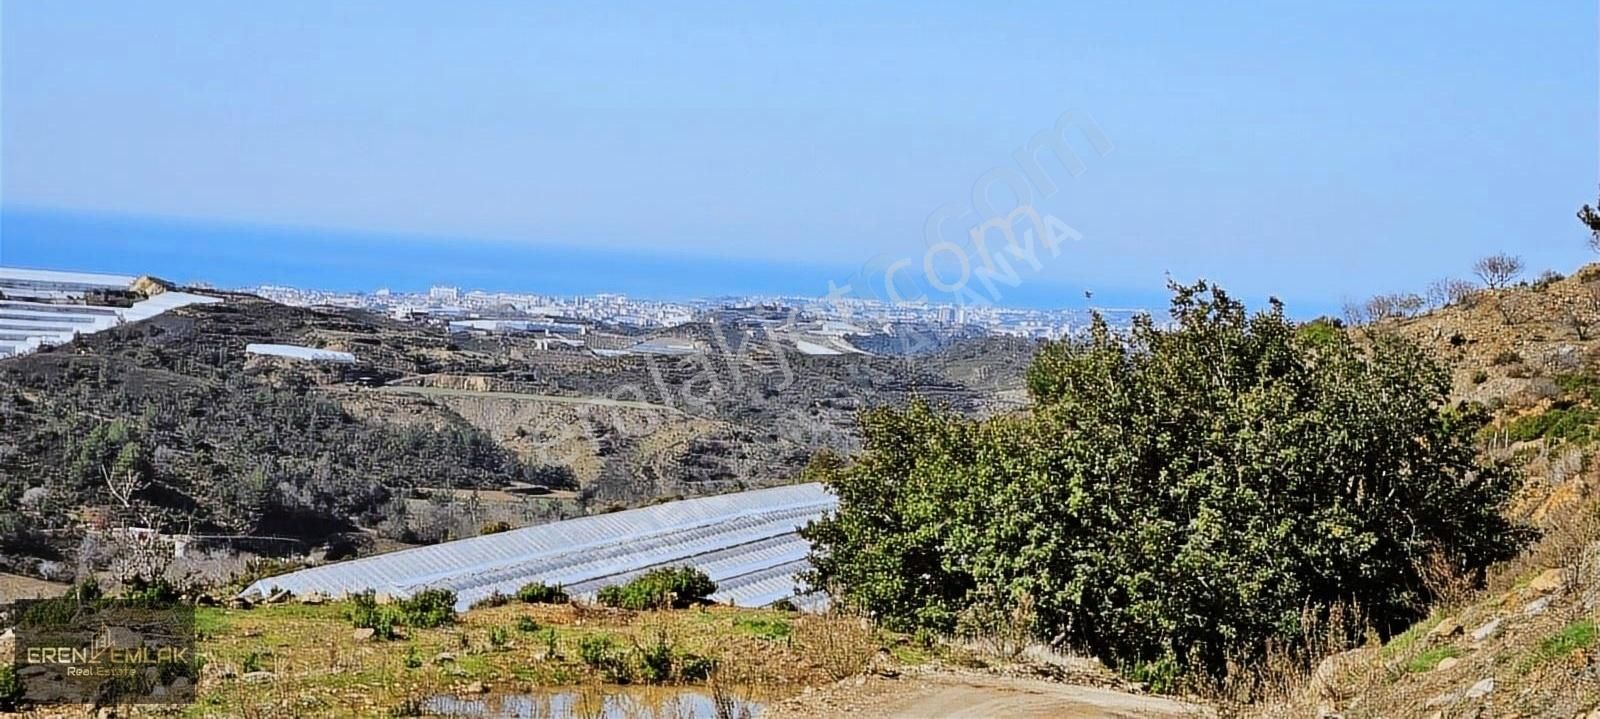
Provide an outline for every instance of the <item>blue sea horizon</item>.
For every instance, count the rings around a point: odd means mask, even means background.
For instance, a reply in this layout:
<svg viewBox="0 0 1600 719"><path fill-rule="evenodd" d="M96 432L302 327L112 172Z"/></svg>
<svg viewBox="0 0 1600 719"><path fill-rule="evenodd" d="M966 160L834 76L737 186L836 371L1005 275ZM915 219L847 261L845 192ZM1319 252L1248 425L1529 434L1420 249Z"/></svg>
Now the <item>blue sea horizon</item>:
<svg viewBox="0 0 1600 719"><path fill-rule="evenodd" d="M824 297L832 287L851 286L845 297L882 299L882 269L680 255L588 247L276 226L9 206L0 209L0 265L155 276L185 284L205 283L222 288L244 288L270 284L343 292L370 292L382 288L407 292L423 291L436 284L472 289L565 296L616 293L657 300L684 300L734 296ZM1033 309L1084 307L1082 291L1034 279L1000 289L1000 301L966 298L966 303ZM1164 294L1110 296L1097 292L1096 304L1143 307L1164 305ZM963 298L939 295L917 285L915 273L901 273L896 285L905 295L928 294L930 301L959 304Z"/></svg>

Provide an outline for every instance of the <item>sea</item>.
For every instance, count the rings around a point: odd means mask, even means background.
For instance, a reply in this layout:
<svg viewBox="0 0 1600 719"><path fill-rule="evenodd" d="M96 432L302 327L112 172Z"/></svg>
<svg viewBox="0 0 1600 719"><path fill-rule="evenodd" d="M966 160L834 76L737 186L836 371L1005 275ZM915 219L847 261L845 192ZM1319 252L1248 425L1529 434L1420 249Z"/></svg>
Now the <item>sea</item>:
<svg viewBox="0 0 1600 719"><path fill-rule="evenodd" d="M866 261L862 265L773 262L678 253L623 250L580 243L545 244L333 230L31 208L0 207L0 264L8 266L157 276L181 284L203 284L230 289L274 285L345 292L370 292L384 287L397 292L424 291L433 286L564 296L616 293L644 299L683 300L728 297L814 297L835 296L884 299L883 262ZM932 292L914 271L898 274L895 287L902 297L925 295L933 302L1032 309L1080 309L1088 305L1082 289L1037 278L1023 278L1020 284L953 295ZM1164 304L1164 293L1113 293L1096 301L1148 306Z"/></svg>

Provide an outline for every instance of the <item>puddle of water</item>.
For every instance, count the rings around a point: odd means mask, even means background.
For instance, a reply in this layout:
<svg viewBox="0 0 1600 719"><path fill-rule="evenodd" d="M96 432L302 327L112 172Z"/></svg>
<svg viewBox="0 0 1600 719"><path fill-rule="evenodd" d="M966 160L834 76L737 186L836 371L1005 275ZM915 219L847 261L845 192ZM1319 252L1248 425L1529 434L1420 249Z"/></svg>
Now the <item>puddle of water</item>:
<svg viewBox="0 0 1600 719"><path fill-rule="evenodd" d="M727 697L720 702L710 694L699 691L663 688L606 687L554 689L545 692L474 697L436 696L426 701L422 707L426 715L480 719L757 719L765 705L750 699Z"/></svg>

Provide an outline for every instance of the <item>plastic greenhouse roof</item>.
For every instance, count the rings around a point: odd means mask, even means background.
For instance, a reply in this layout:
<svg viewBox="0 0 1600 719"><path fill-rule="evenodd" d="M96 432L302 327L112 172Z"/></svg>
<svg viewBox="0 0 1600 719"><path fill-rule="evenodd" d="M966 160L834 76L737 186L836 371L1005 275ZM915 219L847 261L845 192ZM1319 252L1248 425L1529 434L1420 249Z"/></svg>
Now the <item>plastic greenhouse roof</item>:
<svg viewBox="0 0 1600 719"><path fill-rule="evenodd" d="M352 354L345 352L290 345L274 344L249 344L246 348L247 353L266 356L275 356L316 362L355 363L357 358Z"/></svg>
<svg viewBox="0 0 1600 719"><path fill-rule="evenodd" d="M327 565L263 579L246 588L242 595L264 596L279 588L298 594L319 592L333 597L367 590L400 598L431 587L455 590L459 610L497 592L512 595L524 584L535 581L564 585L573 596L590 597L603 586L621 583L654 567L689 566L704 570L718 585L713 601L744 606L763 606L796 595L796 576L807 568L808 543L797 534L798 528L832 510L838 501L819 484L813 483L672 502L649 507L580 518Z"/></svg>

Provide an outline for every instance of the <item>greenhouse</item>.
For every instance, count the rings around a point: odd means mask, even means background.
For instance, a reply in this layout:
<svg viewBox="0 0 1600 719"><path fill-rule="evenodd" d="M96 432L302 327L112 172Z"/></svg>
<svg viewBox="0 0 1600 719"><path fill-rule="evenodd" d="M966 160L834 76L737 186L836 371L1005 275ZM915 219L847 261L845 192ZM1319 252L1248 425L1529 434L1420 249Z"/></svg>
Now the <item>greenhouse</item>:
<svg viewBox="0 0 1600 719"><path fill-rule="evenodd" d="M298 594L321 593L332 597L366 591L400 598L431 587L455 591L459 610L495 593L513 595L523 585L534 581L563 585L574 597L590 597L602 587L626 581L655 567L690 566L706 572L719 586L713 601L742 606L763 606L787 599L803 605L812 603L797 595L797 575L806 569L809 546L796 530L834 508L838 501L819 484L813 483L687 500L564 521L328 565L263 579L245 589L243 596L265 597L280 589Z"/></svg>

